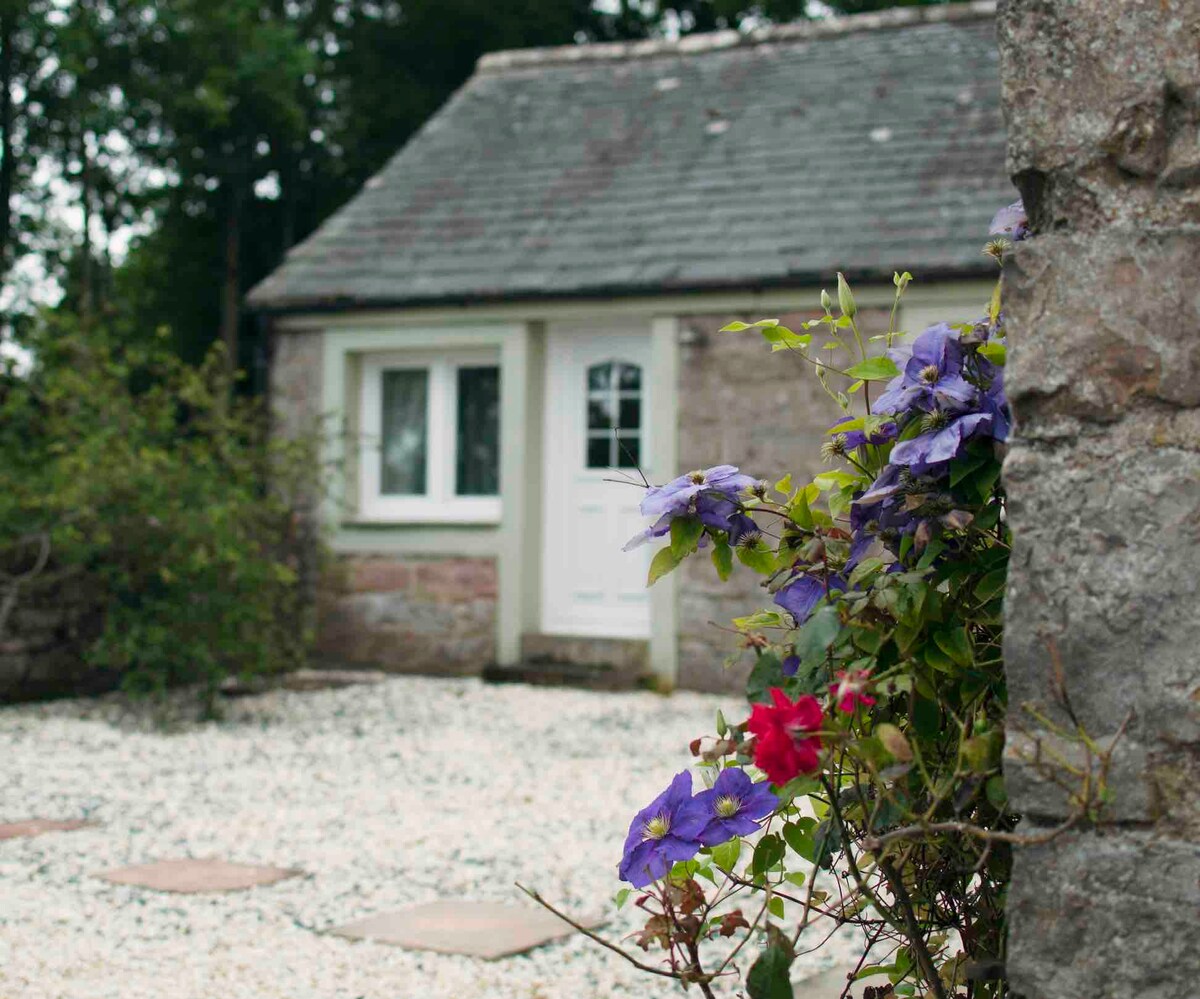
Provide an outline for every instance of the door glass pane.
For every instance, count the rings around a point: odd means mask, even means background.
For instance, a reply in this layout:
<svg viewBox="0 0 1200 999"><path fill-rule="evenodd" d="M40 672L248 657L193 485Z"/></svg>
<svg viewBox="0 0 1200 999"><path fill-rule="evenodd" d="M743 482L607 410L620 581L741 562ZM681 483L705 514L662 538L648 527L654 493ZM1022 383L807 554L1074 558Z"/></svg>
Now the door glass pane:
<svg viewBox="0 0 1200 999"><path fill-rule="evenodd" d="M463 367L458 369L456 472L456 494L462 496L499 495L499 452L500 372L497 366L483 367Z"/></svg>
<svg viewBox="0 0 1200 999"><path fill-rule="evenodd" d="M611 389L611 383L613 363L605 363L592 366L588 369L588 387L590 391L605 391Z"/></svg>
<svg viewBox="0 0 1200 999"><path fill-rule="evenodd" d="M626 430L640 430L640 399L636 397L630 398L626 397L619 400L619 428Z"/></svg>
<svg viewBox="0 0 1200 999"><path fill-rule="evenodd" d="M426 489L428 371L423 369L384 370L382 378L381 486L381 493L391 495L425 495Z"/></svg>
<svg viewBox="0 0 1200 999"><path fill-rule="evenodd" d="M589 436L587 443L587 467L594 469L608 468L612 466L611 458L612 444L611 433L599 435Z"/></svg>
<svg viewBox="0 0 1200 999"><path fill-rule="evenodd" d="M588 430L602 430L611 429L614 425L613 401L610 395L590 397L588 401Z"/></svg>
<svg viewBox="0 0 1200 999"><path fill-rule="evenodd" d="M641 462L640 451L640 437L636 434L623 434L618 435L617 458L617 468L634 468L639 466Z"/></svg>
<svg viewBox="0 0 1200 999"><path fill-rule="evenodd" d="M630 364L620 364L619 381L619 389L623 391L635 391L640 390L641 384L641 370L639 366Z"/></svg>

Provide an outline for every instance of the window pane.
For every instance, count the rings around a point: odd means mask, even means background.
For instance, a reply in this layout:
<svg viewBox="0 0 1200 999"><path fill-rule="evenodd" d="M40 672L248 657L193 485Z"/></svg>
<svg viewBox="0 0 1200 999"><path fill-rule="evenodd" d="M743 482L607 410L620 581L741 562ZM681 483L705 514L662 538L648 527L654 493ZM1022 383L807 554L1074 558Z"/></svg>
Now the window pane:
<svg viewBox="0 0 1200 999"><path fill-rule="evenodd" d="M638 435L621 434L618 439L618 453L617 468L632 468L640 465L640 440Z"/></svg>
<svg viewBox="0 0 1200 999"><path fill-rule="evenodd" d="M619 388L623 391L635 391L640 390L640 382L641 370L639 366L628 364L620 364L619 381Z"/></svg>
<svg viewBox="0 0 1200 999"><path fill-rule="evenodd" d="M591 366L588 370L588 388L592 391L599 391L608 390L611 385L611 377L613 365L608 363Z"/></svg>
<svg viewBox="0 0 1200 999"><path fill-rule="evenodd" d="M622 398L619 403L619 425L621 429L636 430L640 428L640 400L636 398Z"/></svg>
<svg viewBox="0 0 1200 999"><path fill-rule="evenodd" d="M463 367L458 369L456 478L456 494L462 496L499 495L499 458L500 372L497 366L484 367Z"/></svg>
<svg viewBox="0 0 1200 999"><path fill-rule="evenodd" d="M612 466L611 458L612 440L610 433L596 436L589 436L587 443L587 468L608 468Z"/></svg>
<svg viewBox="0 0 1200 999"><path fill-rule="evenodd" d="M381 493L393 495L422 495L426 493L427 408L428 386L428 371L423 369L385 370L382 375Z"/></svg>
<svg viewBox="0 0 1200 999"><path fill-rule="evenodd" d="M588 400L588 430L605 430L614 427L612 399L607 396L602 397L593 397Z"/></svg>

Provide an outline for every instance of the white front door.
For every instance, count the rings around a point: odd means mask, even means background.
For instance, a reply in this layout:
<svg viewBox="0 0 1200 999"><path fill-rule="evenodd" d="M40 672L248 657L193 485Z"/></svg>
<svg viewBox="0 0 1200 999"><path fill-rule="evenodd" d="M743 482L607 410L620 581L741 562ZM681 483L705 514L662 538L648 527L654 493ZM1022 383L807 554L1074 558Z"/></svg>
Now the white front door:
<svg viewBox="0 0 1200 999"><path fill-rule="evenodd" d="M651 553L650 545L625 553L621 547L645 525L637 509L644 493L638 466L651 476L652 444L648 422L652 387L650 322L634 320L620 324L553 323L548 330L546 357L542 595L542 631L551 634L637 638L650 637L649 597L645 584Z"/></svg>

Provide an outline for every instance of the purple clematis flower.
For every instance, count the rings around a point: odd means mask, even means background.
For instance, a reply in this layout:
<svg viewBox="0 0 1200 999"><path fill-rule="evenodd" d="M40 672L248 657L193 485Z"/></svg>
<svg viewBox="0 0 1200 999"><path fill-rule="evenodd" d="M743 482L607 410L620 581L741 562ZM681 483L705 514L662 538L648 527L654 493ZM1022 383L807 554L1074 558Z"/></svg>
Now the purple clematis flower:
<svg viewBox="0 0 1200 999"><path fill-rule="evenodd" d="M994 217L989 228L989 235L1000 236L1009 236L1015 243L1024 239L1029 235L1027 215L1022 200L1018 200L1006 207L999 210Z"/></svg>
<svg viewBox="0 0 1200 999"><path fill-rule="evenodd" d="M982 399L982 407L984 412L992 416L991 436L1000 442L1007 441L1011 427L1011 420L1004 390L1003 377L1003 369L995 368L992 374L990 383Z"/></svg>
<svg viewBox="0 0 1200 999"><path fill-rule="evenodd" d="M701 845L696 837L703 824L692 796L692 780L690 772L684 771L676 775L669 786L647 806L637 813L630 826L619 867L619 877L637 888L641 888L666 875L675 862L689 859L697 853Z"/></svg>
<svg viewBox="0 0 1200 999"><path fill-rule="evenodd" d="M678 515L687 513L695 499L705 492L721 493L732 499L746 489L755 485L756 479L740 473L736 466L722 465L705 470L692 472L677 478L663 486L650 488L640 505L641 513L648 517L657 517L666 514Z"/></svg>
<svg viewBox="0 0 1200 999"><path fill-rule="evenodd" d="M902 373L891 381L872 407L874 414L900 413L915 408L930 411L936 408L962 409L968 407L975 398L976 390L962 376L963 352L957 332L944 322L928 328L916 337Z"/></svg>
<svg viewBox="0 0 1200 999"><path fill-rule="evenodd" d="M730 532L730 542L736 544L742 535L757 528L749 518L741 515L737 497L745 490L755 485L758 481L742 473L733 465L722 465L680 476L666 485L650 487L639 508L644 516L657 518L654 524L635 535L623 548L629 551L651 540L668 534L672 519L697 514L705 525Z"/></svg>
<svg viewBox="0 0 1200 999"><path fill-rule="evenodd" d="M741 512L741 505L725 496L705 493L696 499L696 512L702 524L727 533L729 544L736 546L748 535L755 535L759 533L758 525L748 516Z"/></svg>
<svg viewBox="0 0 1200 999"><path fill-rule="evenodd" d="M995 423L995 417L987 411L954 416L946 414L946 421L942 426L900 443L893 449L890 460L894 465L909 466L915 474L922 474L932 467L953 459L959 455L967 441L983 432L991 430Z"/></svg>
<svg viewBox="0 0 1200 999"><path fill-rule="evenodd" d="M713 846L726 842L734 837L748 835L756 831L762 822L778 808L779 802L768 783L755 783L741 768L731 767L721 771L712 788L699 792L693 800L694 808L692 815L697 827L696 836L702 845Z"/></svg>
<svg viewBox="0 0 1200 999"><path fill-rule="evenodd" d="M841 437L843 446L849 451L865 444L881 445L895 439L897 432L897 424L893 421L886 421L881 423L868 434L866 430L862 429L847 430L843 431L837 428L848 421L843 421L829 428L828 432Z"/></svg>
<svg viewBox="0 0 1200 999"><path fill-rule="evenodd" d="M826 584L820 579L814 576L801 573L796 575L775 594L775 603L790 613L798 626L807 620L816 604L828 594ZM828 580L828 592L843 592L848 588L844 579L837 575L831 575Z"/></svg>

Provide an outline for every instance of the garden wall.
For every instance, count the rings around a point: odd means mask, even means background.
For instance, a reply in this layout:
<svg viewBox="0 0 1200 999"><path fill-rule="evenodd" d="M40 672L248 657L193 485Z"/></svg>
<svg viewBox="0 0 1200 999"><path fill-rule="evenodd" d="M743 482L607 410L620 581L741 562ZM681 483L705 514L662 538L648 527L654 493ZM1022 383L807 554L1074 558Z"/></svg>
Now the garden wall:
<svg viewBox="0 0 1200 999"><path fill-rule="evenodd" d="M317 655L332 663L376 667L395 672L476 674L495 660L497 597L497 575L495 559L470 557L402 557L386 555L358 556L342 556L333 589L322 596L318 622Z"/></svg>
<svg viewBox="0 0 1200 999"><path fill-rule="evenodd" d="M1198 993L1200 954L1195 938L1200 902L1200 503L1200 6L1193 0L1008 0L999 21L1011 171L1025 198L1035 237L1017 247L1005 274L1010 356L1006 382L1017 425L1005 472L1014 542L1006 601L1006 648L1011 710L1005 768L1012 799L1028 834L1054 828L1072 815L1074 806L1054 785L1037 779L1028 760L1055 750L1024 709L1034 705L1069 732L1078 724L1103 746L1120 736L1109 780L1112 801L1099 828L1077 828L1045 844L1017 847L1010 897L1009 977L1015 993L1029 999L1173 999Z"/></svg>
<svg viewBox="0 0 1200 999"><path fill-rule="evenodd" d="M20 590L15 604L0 631L0 703L42 698L95 693L112 688L118 679L115 673L95 669L84 665L83 655L89 644L99 635L103 625L102 603L86 579L77 574L63 576L52 563L42 575Z"/></svg>

